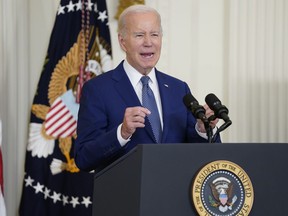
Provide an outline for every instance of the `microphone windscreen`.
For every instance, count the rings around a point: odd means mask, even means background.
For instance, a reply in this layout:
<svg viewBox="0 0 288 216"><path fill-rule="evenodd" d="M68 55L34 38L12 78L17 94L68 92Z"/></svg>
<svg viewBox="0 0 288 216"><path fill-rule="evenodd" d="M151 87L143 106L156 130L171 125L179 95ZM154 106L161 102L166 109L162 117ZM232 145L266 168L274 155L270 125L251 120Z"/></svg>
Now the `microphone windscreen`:
<svg viewBox="0 0 288 216"><path fill-rule="evenodd" d="M183 103L184 103L186 107L190 107L191 105L191 103L193 103L197 102L198 104L198 102L191 93L189 93L183 97Z"/></svg>
<svg viewBox="0 0 288 216"><path fill-rule="evenodd" d="M205 97L205 101L209 107L213 110L214 110L215 105L220 104L221 104L221 102L217 97L215 94L211 93L209 94Z"/></svg>

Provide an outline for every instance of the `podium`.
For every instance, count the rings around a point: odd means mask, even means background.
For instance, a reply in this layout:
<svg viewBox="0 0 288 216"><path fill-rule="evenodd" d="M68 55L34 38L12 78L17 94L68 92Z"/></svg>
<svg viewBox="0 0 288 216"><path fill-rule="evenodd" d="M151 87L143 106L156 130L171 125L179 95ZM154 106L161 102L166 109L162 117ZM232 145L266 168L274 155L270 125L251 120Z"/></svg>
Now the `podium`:
<svg viewBox="0 0 288 216"><path fill-rule="evenodd" d="M276 215L283 216L288 214L288 206L287 202L288 192L287 184L288 180L288 144L274 144L270 143L256 144L237 143L225 144L204 144L149 144L139 145L128 153L95 175L94 180L93 216L184 216L199 215L193 203L193 181L201 169L206 165L214 161L230 161L240 166L247 174L252 182L254 193L254 202L249 215L256 216L269 215Z"/></svg>

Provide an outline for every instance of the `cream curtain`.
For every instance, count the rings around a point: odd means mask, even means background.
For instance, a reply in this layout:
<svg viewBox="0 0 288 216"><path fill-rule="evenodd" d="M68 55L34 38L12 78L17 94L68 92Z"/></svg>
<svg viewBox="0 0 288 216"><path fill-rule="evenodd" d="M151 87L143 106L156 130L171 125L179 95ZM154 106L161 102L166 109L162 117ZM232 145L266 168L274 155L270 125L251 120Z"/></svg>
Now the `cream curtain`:
<svg viewBox="0 0 288 216"><path fill-rule="evenodd" d="M288 117L287 111L288 101L288 4L287 0L240 0L231 0L228 5L227 36L228 41L227 54L227 92L228 104L231 111L231 116L234 121L233 127L229 131L229 141L238 142L288 142L288 127L287 123Z"/></svg>
<svg viewBox="0 0 288 216"><path fill-rule="evenodd" d="M18 215L18 208L20 199L24 173L24 165L26 148L28 133L28 124L30 116L30 111L37 84L41 71L41 67L34 69L37 63L42 64L45 54L38 50L39 59L32 59L30 58L34 51L42 46L46 49L55 13L55 8L57 8L59 1L29 0L1 0L0 3L0 63L0 115L2 120L3 138L2 142L4 166L4 193L6 205L7 215ZM42 28L35 29L35 25L34 20L42 16ZM39 43L43 37L42 33L46 33L45 38L45 43Z"/></svg>
<svg viewBox="0 0 288 216"><path fill-rule="evenodd" d="M3 151L4 173L4 193L7 211L7 215L16 215L16 210L18 205L20 194L19 186L23 175L23 168L25 146L27 138L27 129L28 111L31 100L31 95L29 95L30 82L29 61L29 48L28 44L29 39L28 10L28 2L24 0L1 0L0 35L1 40L0 47L0 86L1 90L0 99L0 115L2 119L3 138L2 143Z"/></svg>

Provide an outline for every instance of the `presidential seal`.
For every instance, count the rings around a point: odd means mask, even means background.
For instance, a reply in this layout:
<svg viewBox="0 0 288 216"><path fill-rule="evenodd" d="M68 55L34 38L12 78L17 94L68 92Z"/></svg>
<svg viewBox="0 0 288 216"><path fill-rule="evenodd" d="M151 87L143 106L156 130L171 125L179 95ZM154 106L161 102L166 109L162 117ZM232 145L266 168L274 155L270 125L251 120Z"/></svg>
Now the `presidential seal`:
<svg viewBox="0 0 288 216"><path fill-rule="evenodd" d="M254 192L252 183L248 175L241 167L234 163L229 161L219 160L210 163L204 166L197 174L193 181L191 192L192 192L192 199L194 207L200 216L233 216L235 215L248 216L252 208L254 197Z"/></svg>

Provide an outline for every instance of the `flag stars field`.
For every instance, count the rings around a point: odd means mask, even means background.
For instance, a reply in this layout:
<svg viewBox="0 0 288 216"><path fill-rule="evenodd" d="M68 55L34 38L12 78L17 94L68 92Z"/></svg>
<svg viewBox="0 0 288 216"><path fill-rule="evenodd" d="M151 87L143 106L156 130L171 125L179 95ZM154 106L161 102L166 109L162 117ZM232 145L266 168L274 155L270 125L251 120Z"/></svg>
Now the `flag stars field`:
<svg viewBox="0 0 288 216"><path fill-rule="evenodd" d="M38 181L37 184L37 185L33 187L35 190L35 192L36 194L40 192L43 193L43 187L45 186L41 185Z"/></svg>
<svg viewBox="0 0 288 216"><path fill-rule="evenodd" d="M71 12L77 11L81 11L82 9L82 4L81 0L79 0L77 3L73 4L73 1L69 1L69 4L67 5L63 5L63 6L60 4L57 11L57 15L59 15ZM91 0L87 1L89 2L85 2L87 10L92 11L93 11L93 5L94 7L94 12L98 13L98 8L96 3L92 3ZM99 11L99 15L98 19L102 21L103 22L106 20L104 19L108 19L107 11L106 10L102 12ZM65 8L67 8L67 10L65 13ZM74 6L75 7L76 5L76 10L75 10Z"/></svg>
<svg viewBox="0 0 288 216"><path fill-rule="evenodd" d="M33 182L36 181L29 176L25 179L26 184L25 185L26 187L30 187L34 189L35 194L41 193L45 196L44 197L45 200L49 198L50 199L54 202L52 203L62 202L63 206L70 204L75 208L78 206L76 205L82 205L86 207L87 208L89 208L90 205L92 205L91 197L90 196L84 197L84 195L80 201L79 200L80 198L76 196L71 196L70 202L69 200L69 196L64 195L60 193L55 192L54 190L52 193L50 188L45 187L38 182L33 186ZM53 193L53 195L52 196L49 194ZM62 196L62 200L61 198Z"/></svg>
<svg viewBox="0 0 288 216"><path fill-rule="evenodd" d="M44 197L45 201L48 197L51 197L49 195L51 190L46 187L45 188L44 193Z"/></svg>
<svg viewBox="0 0 288 216"><path fill-rule="evenodd" d="M72 195L72 200L70 202L72 205L74 209L77 205L79 205L80 204L78 200L80 199L77 197L73 197Z"/></svg>
<svg viewBox="0 0 288 216"><path fill-rule="evenodd" d="M68 12L71 12L72 11L73 13L75 4L71 3L73 2L71 0L68 5L66 7L68 8Z"/></svg>
<svg viewBox="0 0 288 216"><path fill-rule="evenodd" d="M108 18L108 17L106 13L106 11L102 11L104 12L99 12L99 15L98 20L101 20L102 22L106 21L104 20Z"/></svg>
<svg viewBox="0 0 288 216"><path fill-rule="evenodd" d="M53 192L53 196L52 194L51 199L53 199L53 202L56 203L57 201L61 201L61 197L60 199L61 193L56 193L54 190Z"/></svg>
<svg viewBox="0 0 288 216"><path fill-rule="evenodd" d="M34 181L29 175L25 180L25 186L27 187L28 186L32 186L32 185Z"/></svg>
<svg viewBox="0 0 288 216"><path fill-rule="evenodd" d="M64 206L67 204L69 204L68 198L70 197L63 195L62 196L63 207Z"/></svg>
<svg viewBox="0 0 288 216"><path fill-rule="evenodd" d="M83 197L83 202L82 200L81 204L84 204L86 208L88 208L90 204L91 206L92 202L90 201L90 197Z"/></svg>
<svg viewBox="0 0 288 216"><path fill-rule="evenodd" d="M57 15L59 15L67 13L74 12L75 11L74 7L76 6L76 11L81 11L82 9L82 4L81 0L79 0L78 3L73 4L72 0L71 2L70 0L69 3L70 4L62 6L61 3L58 8ZM93 5L94 7L94 12L98 13L99 13L98 20L102 20L101 21L103 24L107 18L108 19L107 11L105 10L101 12L101 11L98 12L97 5L96 3L92 3L91 0L87 1L89 2L85 2L86 6L89 11L93 11ZM65 12L65 8L67 8L67 12ZM107 24L108 26L108 21Z"/></svg>

